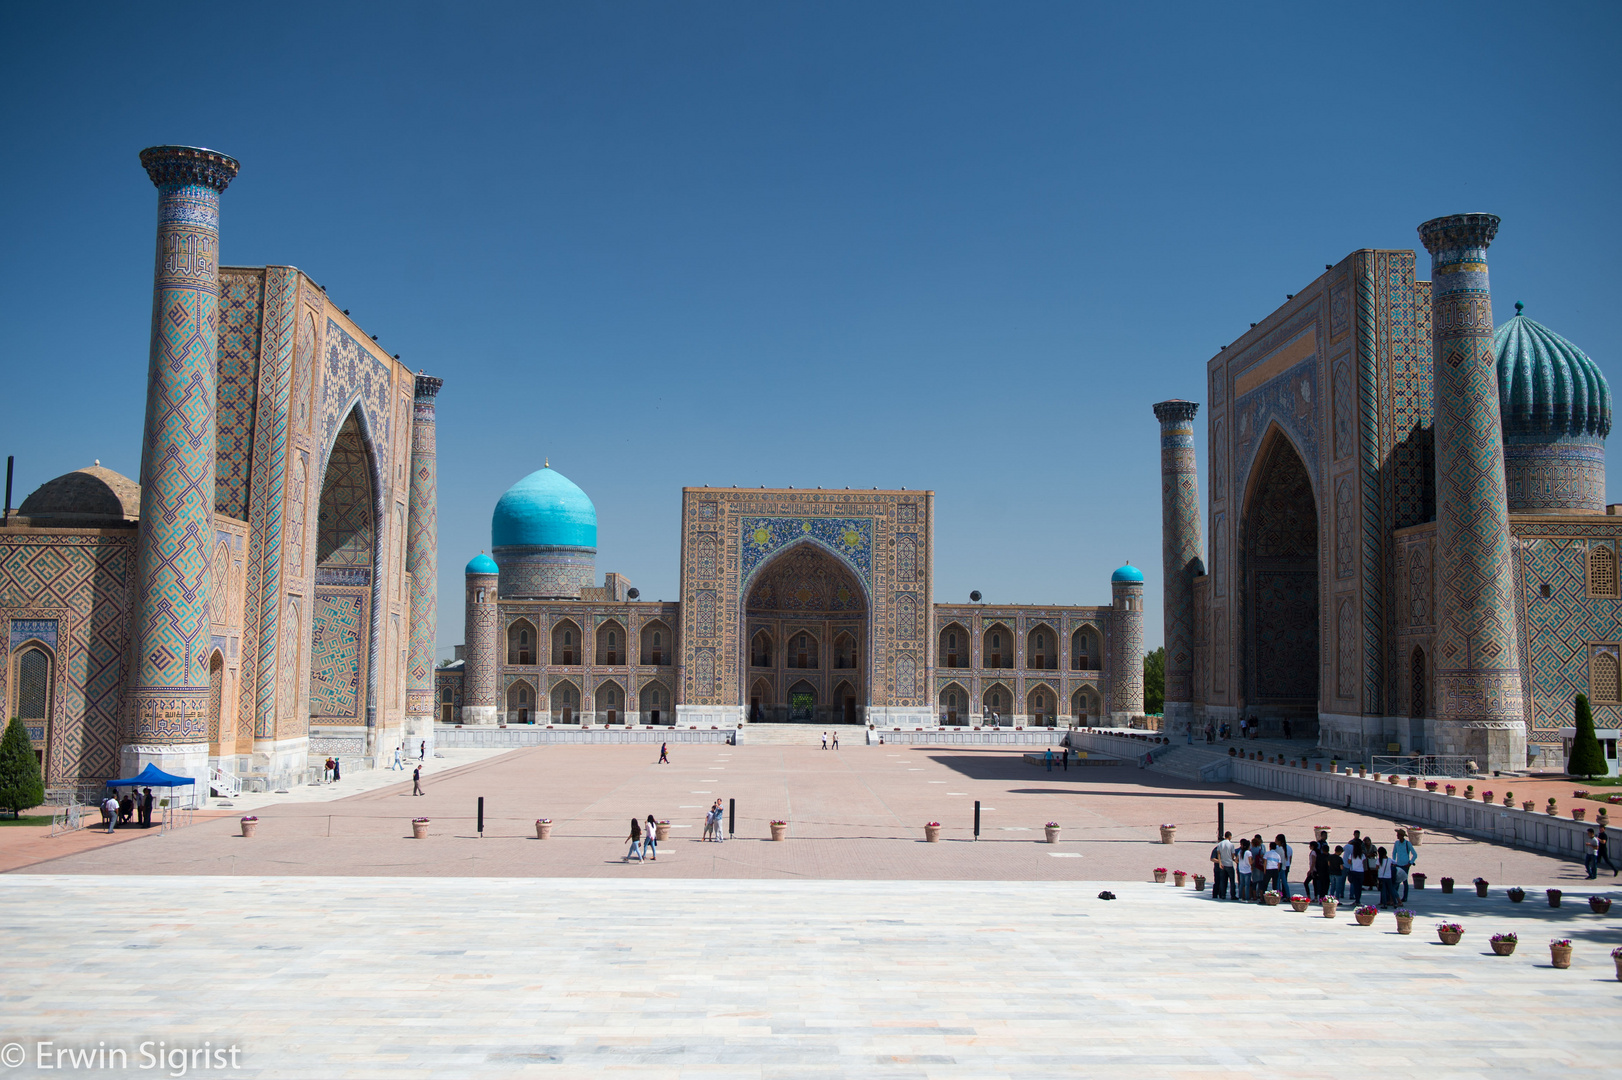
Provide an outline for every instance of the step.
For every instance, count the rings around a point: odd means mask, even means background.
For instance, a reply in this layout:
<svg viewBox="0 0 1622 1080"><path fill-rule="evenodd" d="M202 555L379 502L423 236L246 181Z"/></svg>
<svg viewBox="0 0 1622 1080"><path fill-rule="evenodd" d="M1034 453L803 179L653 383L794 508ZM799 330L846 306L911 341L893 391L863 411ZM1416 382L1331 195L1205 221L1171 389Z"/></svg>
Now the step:
<svg viewBox="0 0 1622 1080"><path fill-rule="evenodd" d="M794 745L821 746L823 737L827 736L831 748L836 732L841 748L865 745L867 728L860 725L837 725L819 726L808 724L759 722L745 725L741 733L741 740L744 745Z"/></svg>

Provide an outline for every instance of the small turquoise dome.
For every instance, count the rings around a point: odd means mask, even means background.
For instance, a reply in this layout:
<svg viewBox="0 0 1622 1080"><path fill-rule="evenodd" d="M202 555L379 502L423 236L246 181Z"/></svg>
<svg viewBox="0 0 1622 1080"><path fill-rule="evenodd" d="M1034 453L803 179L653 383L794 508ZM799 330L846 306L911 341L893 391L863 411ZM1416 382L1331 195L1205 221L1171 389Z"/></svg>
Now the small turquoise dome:
<svg viewBox="0 0 1622 1080"><path fill-rule="evenodd" d="M597 542L597 521L595 507L584 491L561 474L546 466L515 483L498 501L492 517L492 546L496 548L513 547L565 547L595 549Z"/></svg>
<svg viewBox="0 0 1622 1080"><path fill-rule="evenodd" d="M1144 583L1144 574L1138 569L1128 563L1114 571L1111 579L1112 583Z"/></svg>
<svg viewBox="0 0 1622 1080"><path fill-rule="evenodd" d="M1607 382L1596 364L1571 342L1520 313L1523 305L1516 303L1517 314L1497 329L1494 336L1503 431L1506 437L1527 436L1537 438L1606 438L1611 427L1611 397Z"/></svg>
<svg viewBox="0 0 1622 1080"><path fill-rule="evenodd" d="M466 574L497 574L499 569L495 561L487 553L481 552L466 565Z"/></svg>

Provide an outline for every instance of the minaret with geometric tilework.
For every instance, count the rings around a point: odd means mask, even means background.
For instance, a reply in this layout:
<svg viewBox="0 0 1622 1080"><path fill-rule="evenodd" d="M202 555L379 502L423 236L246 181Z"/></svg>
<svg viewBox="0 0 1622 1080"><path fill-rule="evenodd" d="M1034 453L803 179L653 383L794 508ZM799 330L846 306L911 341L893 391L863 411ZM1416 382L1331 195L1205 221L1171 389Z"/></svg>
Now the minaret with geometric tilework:
<svg viewBox="0 0 1622 1080"><path fill-rule="evenodd" d="M408 538L406 570L412 575L411 623L405 738L410 742L427 742L431 752L433 744L435 647L437 638L437 495L436 398L443 380L419 374L415 381Z"/></svg>
<svg viewBox="0 0 1622 1080"><path fill-rule="evenodd" d="M198 777L200 792L206 794L208 755L210 560L215 498L216 451L216 371L218 347L218 234L220 195L239 170L238 161L210 150L183 146L158 146L141 151L140 162L159 191L154 298L140 479L141 507L126 705L126 735L121 766L134 771L151 762L171 773Z"/></svg>
<svg viewBox="0 0 1622 1080"><path fill-rule="evenodd" d="M1462 214L1429 220L1418 229L1432 260L1432 285L1437 531L1437 632L1434 656L1437 716L1432 744L1437 753L1465 755L1487 769L1525 769L1526 730L1517 649L1516 619L1494 331L1486 252L1501 219L1489 214Z"/></svg>
<svg viewBox="0 0 1622 1080"><path fill-rule="evenodd" d="M1160 423L1163 569L1163 616L1165 655L1164 729L1168 735L1184 735L1193 719L1194 624L1194 577L1202 573L1200 513L1193 423L1199 404L1176 399L1154 404L1153 410Z"/></svg>

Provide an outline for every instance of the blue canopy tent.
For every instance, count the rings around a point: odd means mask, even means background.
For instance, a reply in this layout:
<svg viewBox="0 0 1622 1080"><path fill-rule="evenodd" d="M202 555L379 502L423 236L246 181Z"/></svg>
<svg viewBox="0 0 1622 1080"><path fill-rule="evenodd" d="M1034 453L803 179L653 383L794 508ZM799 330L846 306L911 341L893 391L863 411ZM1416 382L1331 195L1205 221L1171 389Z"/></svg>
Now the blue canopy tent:
<svg viewBox="0 0 1622 1080"><path fill-rule="evenodd" d="M109 780L106 785L111 788L134 787L160 787L172 789L178 787L192 787L194 798L188 801L188 806L195 804L195 778L178 776L166 773L154 764L148 763L138 775L132 778ZM176 800L172 796L169 800L171 810L174 807Z"/></svg>

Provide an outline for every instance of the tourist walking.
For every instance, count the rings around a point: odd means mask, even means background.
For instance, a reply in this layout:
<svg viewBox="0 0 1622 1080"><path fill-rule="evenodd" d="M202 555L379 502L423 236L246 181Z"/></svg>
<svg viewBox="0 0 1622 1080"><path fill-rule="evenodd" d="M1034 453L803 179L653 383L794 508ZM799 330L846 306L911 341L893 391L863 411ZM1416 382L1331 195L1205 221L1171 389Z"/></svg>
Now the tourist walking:
<svg viewBox="0 0 1622 1080"><path fill-rule="evenodd" d="M828 749L828 735L825 730L822 734L822 743L821 747L824 751Z"/></svg>
<svg viewBox="0 0 1622 1080"><path fill-rule="evenodd" d="M1593 828L1588 828L1586 834L1584 845L1586 878L1591 880L1597 878L1598 855L1599 847L1596 833Z"/></svg>
<svg viewBox="0 0 1622 1080"><path fill-rule="evenodd" d="M1412 867L1417 861L1418 856L1416 847L1409 841L1406 829L1397 829L1397 840L1391 855L1394 866L1393 877L1393 892L1395 900L1406 903L1408 899L1409 876ZM1395 895L1400 887L1400 897Z"/></svg>
<svg viewBox="0 0 1622 1080"><path fill-rule="evenodd" d="M650 814L646 819L643 844L644 852L652 861L656 861L657 827L656 819Z"/></svg>
<svg viewBox="0 0 1622 1080"><path fill-rule="evenodd" d="M832 749L836 751L839 750L839 734L837 730L834 730L832 737Z"/></svg>
<svg viewBox="0 0 1622 1080"><path fill-rule="evenodd" d="M102 803L102 811L105 818L106 830L109 834L114 832L117 825L118 801L110 794Z"/></svg>
<svg viewBox="0 0 1622 1080"><path fill-rule="evenodd" d="M1614 879L1618 875L1618 871L1611 861L1609 853L1609 843L1607 830L1605 826L1601 825L1597 833L1598 853L1598 859L1605 864L1607 868L1612 869Z"/></svg>
<svg viewBox="0 0 1622 1080"><path fill-rule="evenodd" d="M1242 901L1249 901L1251 894L1252 854L1249 839L1242 839L1239 848L1234 854L1236 881L1236 890L1235 899Z"/></svg>
<svg viewBox="0 0 1622 1080"><path fill-rule="evenodd" d="M403 770L403 747L397 746L395 749L392 770Z"/></svg>
<svg viewBox="0 0 1622 1080"><path fill-rule="evenodd" d="M658 763L669 763L668 752L668 743L662 741L661 745Z"/></svg>
<svg viewBox="0 0 1622 1080"><path fill-rule="evenodd" d="M628 861L631 856L635 855L640 863L643 859L641 847L642 835L640 824L637 818L632 817L630 823L630 832L628 837L629 849L622 861Z"/></svg>
<svg viewBox="0 0 1622 1080"><path fill-rule="evenodd" d="M413 769L413 783L414 787L413 792L413 796L419 796L424 794L421 783L421 765Z"/></svg>
<svg viewBox="0 0 1622 1080"><path fill-rule="evenodd" d="M419 751L419 760L421 761L425 760L426 744L425 740L420 742Z"/></svg>

